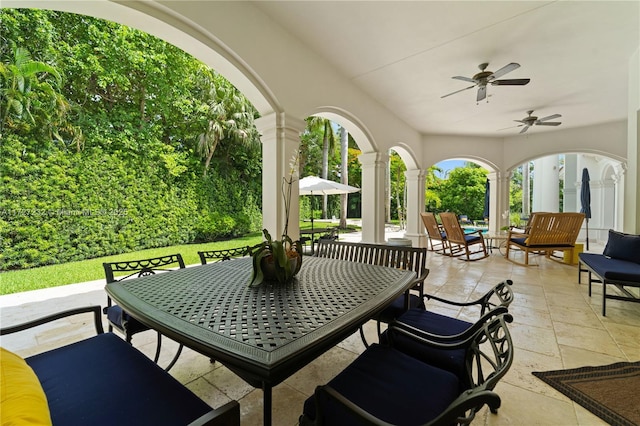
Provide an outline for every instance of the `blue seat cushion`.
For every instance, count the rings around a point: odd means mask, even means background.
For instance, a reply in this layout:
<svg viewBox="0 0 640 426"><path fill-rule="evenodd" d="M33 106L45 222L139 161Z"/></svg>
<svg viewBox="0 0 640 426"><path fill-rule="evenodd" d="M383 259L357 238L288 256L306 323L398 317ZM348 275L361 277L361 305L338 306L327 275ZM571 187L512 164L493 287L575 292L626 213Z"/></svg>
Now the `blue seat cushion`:
<svg viewBox="0 0 640 426"><path fill-rule="evenodd" d="M609 281L616 281L637 282L640 286L640 264L633 262L624 260L609 258L603 255L590 253L580 253L579 258L583 263L587 265L601 277Z"/></svg>
<svg viewBox="0 0 640 426"><path fill-rule="evenodd" d="M472 244L480 241L481 237L477 235L465 235L464 237L467 244Z"/></svg>
<svg viewBox="0 0 640 426"><path fill-rule="evenodd" d="M439 415L459 396L458 378L451 373L421 362L391 347L373 344L342 372L328 383L329 385L351 401L376 417L395 425L412 425L425 424ZM361 424L343 406L332 401L325 401L324 424L335 426ZM310 419L316 419L315 395L304 403L304 414Z"/></svg>
<svg viewBox="0 0 640 426"><path fill-rule="evenodd" d="M405 295L403 295L398 297L379 314L376 318L383 322L389 323L397 318L401 315L406 312L405 305ZM409 294L409 309L418 308L424 308L424 303L422 298L413 294Z"/></svg>
<svg viewBox="0 0 640 426"><path fill-rule="evenodd" d="M121 307L117 305L114 305L106 308L107 320L117 328L123 331L126 329L130 335L140 332L148 330L149 328L125 312L123 311Z"/></svg>
<svg viewBox="0 0 640 426"><path fill-rule="evenodd" d="M531 245L526 242L527 238L526 237L524 238L511 238L510 241L524 247L546 248L561 247L574 247L573 245L569 244L537 244Z"/></svg>
<svg viewBox="0 0 640 426"><path fill-rule="evenodd" d="M104 333L82 341L27 358L26 362L31 366L41 383L47 398L53 424L62 425L170 425L187 424L211 410L208 405L140 352L112 333Z"/></svg>
<svg viewBox="0 0 640 426"><path fill-rule="evenodd" d="M444 350L427 346L399 333L394 333L392 343L395 348L413 357L431 365L444 369L453 373L457 376L464 390L470 386L469 380L466 376L465 363L466 351L462 349ZM463 332L474 324L459 319L420 309L411 309L396 319L398 321L429 333L440 335L455 335ZM389 337L386 331L381 338L380 343L389 343Z"/></svg>

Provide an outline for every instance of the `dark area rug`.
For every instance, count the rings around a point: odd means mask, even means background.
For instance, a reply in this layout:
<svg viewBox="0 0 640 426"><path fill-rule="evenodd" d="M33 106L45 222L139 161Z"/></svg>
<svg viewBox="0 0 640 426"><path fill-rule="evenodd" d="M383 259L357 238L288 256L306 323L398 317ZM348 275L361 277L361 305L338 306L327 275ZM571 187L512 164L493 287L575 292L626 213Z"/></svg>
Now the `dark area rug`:
<svg viewBox="0 0 640 426"><path fill-rule="evenodd" d="M640 362L619 362L611 365L542 372L531 373L594 414L612 425L640 425Z"/></svg>

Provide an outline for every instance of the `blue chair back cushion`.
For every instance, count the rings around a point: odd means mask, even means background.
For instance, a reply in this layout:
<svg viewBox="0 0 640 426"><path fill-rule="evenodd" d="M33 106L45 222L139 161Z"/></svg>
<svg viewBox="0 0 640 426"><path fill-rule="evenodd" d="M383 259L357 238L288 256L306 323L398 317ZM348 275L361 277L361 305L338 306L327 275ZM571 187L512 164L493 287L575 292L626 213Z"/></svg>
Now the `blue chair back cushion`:
<svg viewBox="0 0 640 426"><path fill-rule="evenodd" d="M453 373L460 379L461 391L469 388L468 378L466 376L465 361L466 353L464 349L445 350L434 348L418 342L396 332L393 336L393 346L399 350L413 357L429 364ZM432 312L419 309L411 309L399 317L398 321L430 333L440 335L453 335L461 333L474 324ZM389 337L386 332L381 338L381 343L388 342Z"/></svg>
<svg viewBox="0 0 640 426"><path fill-rule="evenodd" d="M171 425L188 424L211 410L209 406L140 352L131 348L125 341L111 333L104 333L83 341L27 358L27 362L33 369L41 382L48 401L53 424L64 425L78 424L95 426L130 425ZM162 404L168 397L172 404Z"/></svg>
<svg viewBox="0 0 640 426"><path fill-rule="evenodd" d="M608 240L603 253L606 256L615 259L624 260L640 264L640 235L627 234L619 232L613 230L609 230Z"/></svg>
<svg viewBox="0 0 640 426"><path fill-rule="evenodd" d="M123 311L121 307L117 305L114 305L107 308L107 318L110 323L114 325L118 328L122 330L127 329L130 335L136 334L136 333L148 330L149 328L125 312Z"/></svg>
<svg viewBox="0 0 640 426"><path fill-rule="evenodd" d="M421 362L388 346L373 344L328 384L352 402L378 418L395 425L415 425L427 423L443 412L459 395L458 378L451 373ZM335 426L350 426L362 423L340 404L330 401L325 401L324 416L324 424ZM304 414L311 420L316 419L315 395L304 403Z"/></svg>
<svg viewBox="0 0 640 426"><path fill-rule="evenodd" d="M392 321L397 318L405 312L405 295L403 294L402 296L398 297L381 312L378 317L381 320L388 323ZM409 309L418 308L424 309L424 303L422 298L413 294L409 294Z"/></svg>

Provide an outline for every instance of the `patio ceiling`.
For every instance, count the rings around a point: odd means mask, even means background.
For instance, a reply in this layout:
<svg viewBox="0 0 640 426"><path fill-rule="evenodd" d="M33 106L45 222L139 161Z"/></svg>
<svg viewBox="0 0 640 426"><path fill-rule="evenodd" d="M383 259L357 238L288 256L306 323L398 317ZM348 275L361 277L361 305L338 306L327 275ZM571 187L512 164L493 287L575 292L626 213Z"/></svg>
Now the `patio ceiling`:
<svg viewBox="0 0 640 426"><path fill-rule="evenodd" d="M418 131L427 134L451 134L496 137L515 136L521 130L514 121L524 118L530 109L538 118L561 113L560 127L535 126L527 132L535 133L578 127L626 119L628 115L629 60L640 44L640 2L634 1L557 1L553 2L519 1L504 2L482 1L467 2L449 1L380 2L322 1L278 2L266 1L253 4L310 49L320 55L353 82ZM531 78L527 86L489 86L487 100L476 103L476 87L442 99L441 96L472 85L451 76L471 77L479 71L478 64L489 62L488 70L495 71L513 61L522 66L501 78Z"/></svg>

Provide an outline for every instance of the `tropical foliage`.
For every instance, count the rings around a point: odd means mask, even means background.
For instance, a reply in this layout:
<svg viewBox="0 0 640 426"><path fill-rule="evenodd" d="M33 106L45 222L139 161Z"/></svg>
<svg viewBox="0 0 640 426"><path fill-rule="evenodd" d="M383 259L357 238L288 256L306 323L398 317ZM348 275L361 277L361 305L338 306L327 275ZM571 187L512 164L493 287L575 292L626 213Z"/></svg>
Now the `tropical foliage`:
<svg viewBox="0 0 640 426"><path fill-rule="evenodd" d="M1 121L0 160L0 243L0 270L34 267L155 247L232 237L261 229L261 154L253 119L257 115L249 102L223 77L179 49L145 33L110 22L79 15L42 10L0 9L0 117Z"/></svg>

